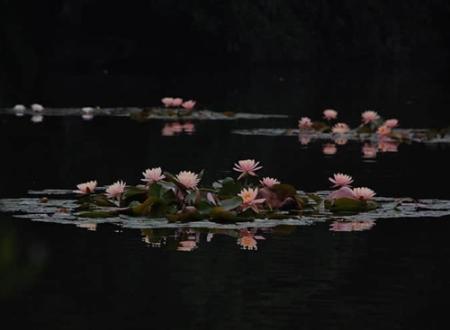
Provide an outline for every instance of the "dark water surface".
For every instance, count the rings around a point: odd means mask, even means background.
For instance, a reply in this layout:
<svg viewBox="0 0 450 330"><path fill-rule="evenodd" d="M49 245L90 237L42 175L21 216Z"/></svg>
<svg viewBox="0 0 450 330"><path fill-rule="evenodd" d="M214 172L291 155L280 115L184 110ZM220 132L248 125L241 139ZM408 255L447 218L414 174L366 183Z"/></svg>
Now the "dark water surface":
<svg viewBox="0 0 450 330"><path fill-rule="evenodd" d="M198 243L191 252L177 251L180 233L164 232L165 244L157 248L148 233L105 224L90 228L35 222L0 214L0 304L3 324L12 324L9 328L58 329L341 329L441 329L449 327L446 312L450 286L448 234L450 230L450 217L413 219L378 220L369 228L339 231L330 222L301 227L285 227L258 233L257 250L246 250L237 244L240 232L217 234L208 242L208 232L186 233L197 237ZM140 123L124 118L97 117L87 122L78 117L45 117L41 123L32 123L30 117L0 116L0 146L2 153L0 168L0 197L22 197L31 189L61 188L70 189L83 180L97 179L100 185L107 185L120 178L135 185L146 167L161 166L169 171L206 169L205 181L209 182L230 174L233 163L241 158L255 158L263 163L262 174L277 177L307 191L328 189L327 177L338 170L353 175L358 185L371 187L381 196L450 199L448 184L450 178L449 145L402 144L396 153L380 153L371 162L362 157L361 144L354 142L339 147L336 155L323 155L323 142L314 142L306 147L301 145L296 137L261 137L229 134L233 129L264 127L295 127L298 115L288 119L194 123L196 132L162 136L164 121ZM414 97L431 107L448 105L445 96L428 99L425 92ZM437 120L420 121L415 110L411 126L422 127ZM407 97L383 101L385 105L407 102ZM430 94L441 96L439 84ZM303 111L287 106L292 115ZM409 112L406 104L398 116ZM320 107L307 111L319 113ZM388 114L395 114L395 110L389 107ZM357 107L350 100L345 105Z"/></svg>

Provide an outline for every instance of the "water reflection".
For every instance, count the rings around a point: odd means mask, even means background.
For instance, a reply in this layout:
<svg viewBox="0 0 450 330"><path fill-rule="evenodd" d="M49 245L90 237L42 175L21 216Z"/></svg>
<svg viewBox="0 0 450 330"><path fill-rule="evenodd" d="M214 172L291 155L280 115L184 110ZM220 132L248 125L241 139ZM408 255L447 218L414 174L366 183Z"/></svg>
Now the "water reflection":
<svg viewBox="0 0 450 330"><path fill-rule="evenodd" d="M263 228L227 229L187 228L171 228L149 229L141 229L142 241L150 247L182 252L192 252L202 247L204 248L220 237L231 238L235 243L235 248L248 251L257 251L260 243L273 235L290 235L298 228L294 226L278 226L280 227ZM340 219L331 222L329 230L335 232L356 232L371 230L375 224L375 220L348 220Z"/></svg>
<svg viewBox="0 0 450 330"><path fill-rule="evenodd" d="M231 229L181 228L173 229L164 228L160 229L141 229L143 242L154 248L164 248L170 250L185 252L191 252L206 244L213 242L218 237L227 237L233 239L236 243L236 247L243 250L256 251L258 248L258 242L266 239L262 234L271 233L278 228L259 228Z"/></svg>
<svg viewBox="0 0 450 330"><path fill-rule="evenodd" d="M375 220L354 220L350 221L346 220L334 220L330 225L330 226L329 230L335 232L343 232L362 231L366 231L372 229L375 225Z"/></svg>
<svg viewBox="0 0 450 330"><path fill-rule="evenodd" d="M179 135L184 133L185 134L191 135L191 134L195 133L195 126L193 123L189 122L183 123L177 122L174 122L170 123L165 123L165 124L161 131L161 135L164 136L172 136Z"/></svg>
<svg viewBox="0 0 450 330"><path fill-rule="evenodd" d="M31 121L34 123L39 123L43 122L44 118L44 116L40 114L33 114L31 118Z"/></svg>

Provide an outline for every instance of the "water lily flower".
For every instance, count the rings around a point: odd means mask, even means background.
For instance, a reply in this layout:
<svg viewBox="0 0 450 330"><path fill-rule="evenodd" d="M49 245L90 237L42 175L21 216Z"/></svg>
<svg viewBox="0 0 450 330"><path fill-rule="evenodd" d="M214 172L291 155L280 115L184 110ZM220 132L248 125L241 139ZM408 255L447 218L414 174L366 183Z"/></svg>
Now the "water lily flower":
<svg viewBox="0 0 450 330"><path fill-rule="evenodd" d="M333 120L337 118L338 112L332 109L327 109L323 111L324 120L325 119L329 121L329 120Z"/></svg>
<svg viewBox="0 0 450 330"><path fill-rule="evenodd" d="M95 180L91 181L90 181L83 183L81 183L76 186L79 189L74 191L75 193L85 195L85 194L89 194L94 192L97 186L97 181Z"/></svg>
<svg viewBox="0 0 450 330"><path fill-rule="evenodd" d="M173 103L173 100L175 100L171 97L165 97L161 99L161 101L164 105L166 107L171 107Z"/></svg>
<svg viewBox="0 0 450 330"><path fill-rule="evenodd" d="M172 106L174 107L178 107L182 105L183 103L183 99L181 98L174 98L172 102Z"/></svg>
<svg viewBox="0 0 450 330"><path fill-rule="evenodd" d="M351 176L341 173L336 173L333 175L334 176L329 178L329 181L333 183L334 184L333 187L339 187L350 186L353 182L353 180Z"/></svg>
<svg viewBox="0 0 450 330"><path fill-rule="evenodd" d="M165 177L166 176L162 174L162 170L161 167L156 167L158 168L147 169L143 172L142 173L144 177L144 178L140 181L147 182L147 184L151 184L155 182L157 182L164 179Z"/></svg>
<svg viewBox="0 0 450 330"><path fill-rule="evenodd" d="M363 157L366 158L375 158L377 154L378 150L379 149L375 146L369 143L365 143L362 148Z"/></svg>
<svg viewBox="0 0 450 330"><path fill-rule="evenodd" d="M336 134L345 134L349 132L350 130L349 126L345 123L338 123L334 125L332 129L332 132Z"/></svg>
<svg viewBox="0 0 450 330"><path fill-rule="evenodd" d="M44 108L42 105L38 104L32 104L31 107L32 111L37 112L41 112L45 109Z"/></svg>
<svg viewBox="0 0 450 330"><path fill-rule="evenodd" d="M126 185L126 183L122 181L118 181L116 182L108 187L107 186L106 193L106 194L108 198L120 200L121 197L124 192Z"/></svg>
<svg viewBox="0 0 450 330"><path fill-rule="evenodd" d="M13 109L14 111L19 112L23 112L27 109L26 108L25 106L21 104L18 104L14 106Z"/></svg>
<svg viewBox="0 0 450 330"><path fill-rule="evenodd" d="M301 129L310 129L312 126L312 122L310 118L306 117L302 117L298 122L298 127Z"/></svg>
<svg viewBox="0 0 450 330"><path fill-rule="evenodd" d="M377 134L381 136L386 136L390 134L391 132L391 128L388 127L384 125L380 126L377 130Z"/></svg>
<svg viewBox="0 0 450 330"><path fill-rule="evenodd" d="M252 189L254 188L245 188L241 190L241 191L238 195L243 201L242 207L243 211L244 211L250 208L255 212L258 213L258 204L262 204L265 200L264 198L260 199L256 198L258 194L258 188Z"/></svg>
<svg viewBox="0 0 450 330"><path fill-rule="evenodd" d="M351 199L355 199L355 195L353 191L353 190L346 186L344 186L339 189L330 193L327 198L333 201L337 199L346 198Z"/></svg>
<svg viewBox="0 0 450 330"><path fill-rule="evenodd" d="M332 155L336 154L337 150L336 145L332 143L327 143L323 146L322 153L326 155Z"/></svg>
<svg viewBox="0 0 450 330"><path fill-rule="evenodd" d="M353 190L353 193L356 199L365 201L373 199L376 193L372 190L366 187L362 187L358 188L354 188Z"/></svg>
<svg viewBox="0 0 450 330"><path fill-rule="evenodd" d="M363 112L361 116L362 116L362 122L365 124L367 124L375 121L380 118L379 117L378 113L374 111L369 110L364 112Z"/></svg>
<svg viewBox="0 0 450 330"><path fill-rule="evenodd" d="M81 108L81 111L85 114L92 114L94 112L94 108L92 107L85 107Z"/></svg>
<svg viewBox="0 0 450 330"><path fill-rule="evenodd" d="M186 101L181 104L183 108L187 110L191 110L195 107L196 103L197 102L193 100L190 100Z"/></svg>
<svg viewBox="0 0 450 330"><path fill-rule="evenodd" d="M385 126L392 129L393 128L397 127L399 123L400 122L396 119L389 119L384 122L383 126Z"/></svg>
<svg viewBox="0 0 450 330"><path fill-rule="evenodd" d="M177 181L187 189L197 189L197 186L200 181L197 174L193 172L189 171L181 171L176 176Z"/></svg>
<svg viewBox="0 0 450 330"><path fill-rule="evenodd" d="M259 166L259 162L255 162L255 160L253 159L249 159L245 160L241 160L237 162L239 163L234 164L234 166L233 170L234 170L241 173L241 174L238 178L238 180L247 175L256 176L256 171L262 168L262 166Z"/></svg>
<svg viewBox="0 0 450 330"><path fill-rule="evenodd" d="M280 184L280 181L274 178L266 177L265 177L259 182L264 186L270 188L275 185Z"/></svg>

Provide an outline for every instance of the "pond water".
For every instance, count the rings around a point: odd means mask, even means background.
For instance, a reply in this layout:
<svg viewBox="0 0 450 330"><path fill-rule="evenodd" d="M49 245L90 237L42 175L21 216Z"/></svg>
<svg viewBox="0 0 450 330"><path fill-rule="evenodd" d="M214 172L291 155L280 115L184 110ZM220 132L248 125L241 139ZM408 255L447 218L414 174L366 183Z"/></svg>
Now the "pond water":
<svg viewBox="0 0 450 330"><path fill-rule="evenodd" d="M449 246L450 216L341 221L335 219L302 226L280 226L272 228L209 229L203 228L154 229L124 228L110 224L76 226L30 221L2 213L0 217L0 300L3 322L13 324L15 328L78 329L137 329L157 327L163 329L342 329L353 328L376 329L437 329L442 321L446 322L446 299L450 293ZM324 154L324 141L312 141L307 148L294 136L260 136L231 134L238 129L294 127L302 109L292 107L297 101L285 100L285 112L278 109L276 100L262 108L256 106L262 87L240 93L238 109L229 109L229 99L218 106L219 110L292 114L290 118L225 121L183 121L178 125L161 120L140 122L124 117L95 117L89 121L79 116L45 116L33 122L31 116L0 115L0 147L2 151L0 198L20 198L28 196L27 191L53 188L71 189L80 182L96 178L102 186L120 179L137 185L142 171L147 167L161 166L169 171L206 169L204 180L208 183L232 173L232 165L238 159L255 158L264 165L263 173L291 183L307 192L329 189L327 179L332 173L340 171L352 174L359 185L371 187L381 196L449 200L449 144L401 144L396 152L379 153L372 159L363 156L360 143L353 141L338 147L335 155ZM407 115L410 104L403 89L397 89L395 95L386 92L385 79L371 85L381 89L370 98L373 103L380 95L385 97L382 106L402 104L396 117ZM446 107L448 100L440 97L443 86L436 82L427 93L411 92L421 105ZM420 121L416 108L412 119L405 118L410 127L438 126L436 119ZM304 114L320 113L318 102L309 101ZM342 106L356 107L347 94L336 98ZM294 92L296 84L291 84L287 91ZM387 108L388 115L396 114L392 108ZM364 99L360 94L356 103Z"/></svg>

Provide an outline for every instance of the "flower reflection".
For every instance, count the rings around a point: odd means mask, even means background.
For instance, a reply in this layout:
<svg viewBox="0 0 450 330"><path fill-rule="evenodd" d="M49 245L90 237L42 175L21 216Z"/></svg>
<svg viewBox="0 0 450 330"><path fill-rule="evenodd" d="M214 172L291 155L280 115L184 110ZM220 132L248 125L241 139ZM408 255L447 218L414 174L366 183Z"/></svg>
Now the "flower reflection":
<svg viewBox="0 0 450 330"><path fill-rule="evenodd" d="M92 120L94 117L93 113L83 113L81 116L83 120L88 121Z"/></svg>
<svg viewBox="0 0 450 330"><path fill-rule="evenodd" d="M331 143L327 143L323 146L322 152L326 155L332 155L336 154L337 150L337 148L335 144Z"/></svg>
<svg viewBox="0 0 450 330"><path fill-rule="evenodd" d="M77 224L77 227L81 228L86 229L89 231L96 231L97 227L97 224L95 223L79 223L81 224Z"/></svg>
<svg viewBox="0 0 450 330"><path fill-rule="evenodd" d="M35 114L31 117L31 121L34 123L39 123L43 122L44 118L44 116L40 114Z"/></svg>
<svg viewBox="0 0 450 330"><path fill-rule="evenodd" d="M333 221L330 225L330 231L337 232L344 232L361 231L365 231L369 230L375 226L375 221L373 220L355 220L351 221L339 220L335 220L337 221Z"/></svg>
<svg viewBox="0 0 450 330"><path fill-rule="evenodd" d="M195 126L193 123L189 122L182 124L179 122L174 122L172 123L166 123L163 128L161 132L162 137L163 136L173 136L179 134L185 133L189 135L195 133Z"/></svg>
<svg viewBox="0 0 450 330"><path fill-rule="evenodd" d="M262 240L266 239L264 237L255 235L254 231L245 230L241 230L239 233L239 237L237 241L237 244L242 248L240 249L249 250L256 250L258 249L257 244L257 240Z"/></svg>
<svg viewBox="0 0 450 330"><path fill-rule="evenodd" d="M375 158L377 154L378 150L377 146L374 145L369 143L365 143L362 148L363 158L370 159Z"/></svg>
<svg viewBox="0 0 450 330"><path fill-rule="evenodd" d="M185 228L178 228L174 229L164 228L159 229L141 229L142 241L154 248L165 248L171 250L182 252L191 252L199 248L202 242L207 243L211 243L216 236L224 236L236 240L237 244L241 249L255 251L258 249L258 241L266 239L258 233L261 232L271 232L273 229L264 228L260 229L256 228L244 229L222 229L216 228L207 230L203 229Z"/></svg>
<svg viewBox="0 0 450 330"><path fill-rule="evenodd" d="M398 150L399 142L389 139L380 139L379 143L378 144L378 148L380 152L398 152Z"/></svg>
<svg viewBox="0 0 450 330"><path fill-rule="evenodd" d="M299 140L299 141L301 144L302 145L307 145L311 142L312 136L312 134L311 134L300 132L298 136Z"/></svg>
<svg viewBox="0 0 450 330"><path fill-rule="evenodd" d="M348 138L346 136L338 135L333 138L334 142L338 145L344 145L348 143Z"/></svg>

